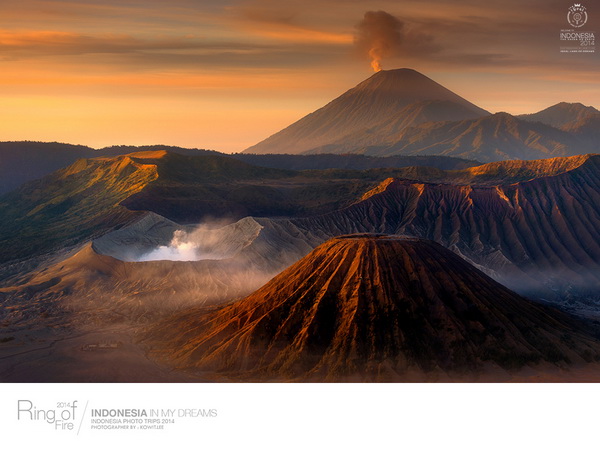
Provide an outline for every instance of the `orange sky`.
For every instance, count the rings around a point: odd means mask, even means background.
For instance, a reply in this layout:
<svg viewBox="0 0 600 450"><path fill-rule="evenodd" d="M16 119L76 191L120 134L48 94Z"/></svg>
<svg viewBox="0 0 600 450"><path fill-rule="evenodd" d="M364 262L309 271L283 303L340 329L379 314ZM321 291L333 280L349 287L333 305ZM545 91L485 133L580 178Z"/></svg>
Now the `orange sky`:
<svg viewBox="0 0 600 450"><path fill-rule="evenodd" d="M0 9L0 140L37 140L76 143L99 147L115 144L166 144L239 152L321 106L371 74L368 57L355 47L356 26L367 10L385 10L403 22L402 48L396 55L383 60L383 68L413 67L488 111L532 112L562 101L577 101L600 108L599 62L600 50L592 54L560 54L559 31L569 27L565 20L568 1L519 1L511 0L484 2L471 0L395 1L333 0L247 0L99 1L3 0ZM589 31L600 30L600 11L590 11Z"/></svg>

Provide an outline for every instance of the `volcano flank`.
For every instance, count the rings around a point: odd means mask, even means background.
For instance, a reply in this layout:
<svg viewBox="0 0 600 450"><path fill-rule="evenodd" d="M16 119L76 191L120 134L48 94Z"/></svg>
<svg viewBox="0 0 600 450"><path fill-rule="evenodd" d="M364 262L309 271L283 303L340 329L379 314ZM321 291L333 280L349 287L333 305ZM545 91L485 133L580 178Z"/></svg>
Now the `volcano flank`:
<svg viewBox="0 0 600 450"><path fill-rule="evenodd" d="M568 315L525 299L496 282L455 254L432 241L394 236L361 234L337 237L326 242L245 299L213 309L195 308L179 314L151 329L145 339L151 346L150 354L173 361L178 368L212 373L217 378L242 381L423 381L472 379L492 373L510 374L525 368L536 371L549 367L559 370L597 360L600 355L600 345L582 323Z"/></svg>
<svg viewBox="0 0 600 450"><path fill-rule="evenodd" d="M405 68L392 70L383 70L373 75L328 104L261 142L243 152L260 154L273 153L284 153L297 154L309 152L316 153L342 153L353 152L353 146L378 144L407 127L430 121L462 120L482 117L490 114L417 71ZM335 144L335 149L326 146Z"/></svg>

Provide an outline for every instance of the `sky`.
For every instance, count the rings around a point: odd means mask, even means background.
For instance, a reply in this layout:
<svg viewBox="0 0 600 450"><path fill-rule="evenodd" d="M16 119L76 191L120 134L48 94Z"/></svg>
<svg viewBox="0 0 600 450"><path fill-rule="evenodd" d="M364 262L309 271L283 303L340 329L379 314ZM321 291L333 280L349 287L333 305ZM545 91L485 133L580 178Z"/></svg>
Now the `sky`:
<svg viewBox="0 0 600 450"><path fill-rule="evenodd" d="M58 141L92 146L162 144L237 152L251 146L332 100L373 73L372 41L380 35L379 25L390 28L394 44L380 48L377 63L384 69L410 67L421 72L470 101L491 112L505 111L515 114L534 112L562 101L579 102L600 108L600 45L594 53L560 53L559 31L570 28L566 18L571 2L551 0L398 0L388 1L352 0L104 0L100 1L0 0L0 141L15 140ZM600 5L581 3L588 8L588 21L582 31L600 31ZM387 17L386 23L368 19Z"/></svg>

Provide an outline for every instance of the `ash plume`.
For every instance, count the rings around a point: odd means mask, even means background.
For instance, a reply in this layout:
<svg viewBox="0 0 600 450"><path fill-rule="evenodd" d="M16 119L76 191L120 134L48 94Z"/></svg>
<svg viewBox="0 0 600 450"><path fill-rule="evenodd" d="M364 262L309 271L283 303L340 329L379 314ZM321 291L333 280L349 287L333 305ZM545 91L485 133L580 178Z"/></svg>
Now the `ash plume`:
<svg viewBox="0 0 600 450"><path fill-rule="evenodd" d="M404 29L405 25L403 21L384 11L367 11L362 19L356 26L355 45L361 54L366 54L371 60L371 66L375 72L382 70L382 59L399 55L401 51L405 36Z"/></svg>

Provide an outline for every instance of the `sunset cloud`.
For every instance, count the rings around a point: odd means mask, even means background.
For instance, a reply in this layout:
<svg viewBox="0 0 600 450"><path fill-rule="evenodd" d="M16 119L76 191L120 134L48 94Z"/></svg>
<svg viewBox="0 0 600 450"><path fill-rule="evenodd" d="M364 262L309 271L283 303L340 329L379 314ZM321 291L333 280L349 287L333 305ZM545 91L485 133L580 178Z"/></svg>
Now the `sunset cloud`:
<svg viewBox="0 0 600 450"><path fill-rule="evenodd" d="M239 150L267 136L286 120L294 120L320 106L370 75L368 54L374 42L366 38L382 31L378 21L366 28L366 13L371 12L387 18L393 38L391 47L383 50L383 68L412 67L426 74L488 110L506 110L516 113L534 111L558 101L584 101L600 107L600 94L597 82L600 60L596 55L560 55L558 33L565 26L566 6L561 0L496 0L488 2L469 0L403 0L286 0L171 0L120 1L112 0L9 0L0 2L0 102L11 105L11 110L0 114L4 126L0 133L0 140L33 138L32 127L45 132L35 137L69 141L74 129L66 124L77 122L78 142L95 145L96 136L105 134L98 124L111 123L112 105L128 111L122 133L131 130L130 138L121 133L115 141L148 142L143 135L145 124L169 116L163 123L188 123L174 118L179 114L194 118L189 128L206 126L206 132L185 131L178 125L176 134L163 127L163 142L208 147L199 138L217 149ZM101 118L81 121L83 107L98 110ZM231 120L237 124L235 136L225 142L217 130L232 134ZM189 112L206 108L201 114Z"/></svg>

